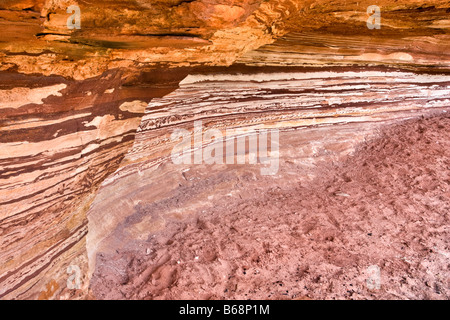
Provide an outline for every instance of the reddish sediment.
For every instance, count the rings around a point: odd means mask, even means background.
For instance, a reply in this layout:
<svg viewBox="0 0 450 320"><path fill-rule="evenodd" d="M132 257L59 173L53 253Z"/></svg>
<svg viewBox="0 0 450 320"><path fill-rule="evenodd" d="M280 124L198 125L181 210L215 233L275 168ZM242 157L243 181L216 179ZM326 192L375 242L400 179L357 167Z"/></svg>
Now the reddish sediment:
<svg viewBox="0 0 450 320"><path fill-rule="evenodd" d="M270 178L245 173L237 174L226 172L188 181L181 192L173 193L171 199L148 205L138 205L134 214L126 219L116 231L116 236L123 244L97 256L97 266L91 282L91 295L99 299L391 299L448 299L450 295L449 217L450 201L450 120L447 112L427 117L422 117L384 126L369 140L358 145L354 153L334 162L323 162L314 168L315 179L310 180L276 182ZM145 239L133 240L126 231L150 217L151 224L158 225L159 213L179 202L183 204L186 198L225 180L236 185L237 194L216 199L214 206L205 206L186 217L180 218L175 215L165 217L165 228L148 233ZM381 280L379 290L367 285L370 265L380 267Z"/></svg>

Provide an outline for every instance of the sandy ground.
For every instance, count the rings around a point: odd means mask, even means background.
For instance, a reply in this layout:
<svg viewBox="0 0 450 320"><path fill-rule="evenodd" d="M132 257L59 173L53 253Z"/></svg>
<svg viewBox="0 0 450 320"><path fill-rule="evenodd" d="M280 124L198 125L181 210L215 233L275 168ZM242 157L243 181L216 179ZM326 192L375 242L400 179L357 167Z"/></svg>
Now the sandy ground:
<svg viewBox="0 0 450 320"><path fill-rule="evenodd" d="M152 232L148 238L109 253L100 253L97 257L97 267L91 281L91 295L99 299L389 299L450 299L450 118L446 115L411 120L383 128L376 138L360 145L355 153L338 162L325 162L314 168L316 178L311 181L285 181L282 185L243 176L235 183L239 188L247 190L244 197L223 197L207 208L182 220L164 221L166 228ZM137 225L143 216L152 217L154 226L158 224L158 207L164 207L164 202L151 206L138 208L138 213L123 223L129 226ZM371 270L377 269L381 271L379 286ZM203 189L215 184L213 176L208 182L203 181Z"/></svg>

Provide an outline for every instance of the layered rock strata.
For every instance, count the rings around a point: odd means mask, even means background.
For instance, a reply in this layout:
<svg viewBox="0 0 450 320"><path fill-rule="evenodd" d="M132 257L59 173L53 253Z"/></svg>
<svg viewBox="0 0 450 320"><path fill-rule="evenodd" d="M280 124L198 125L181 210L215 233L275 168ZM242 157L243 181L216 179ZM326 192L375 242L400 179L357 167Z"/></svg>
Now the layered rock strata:
<svg viewBox="0 0 450 320"><path fill-rule="evenodd" d="M147 181L147 188L139 188L126 199L137 199L132 215L122 222L113 234L114 244L97 256L97 267L90 286L98 298L121 299L408 299L449 299L448 243L449 233L449 137L448 128L450 124L448 111L435 113L431 118L415 118L381 127L375 135L359 145L355 152L340 159L335 157L338 146L345 148L353 143L358 131L362 136L371 125L354 123L339 127L286 132L279 135L283 157L277 177L262 176L248 166L230 169L195 166L184 172L186 180L180 178L179 185L162 200L153 202L150 196L171 183L158 174L144 175L140 179ZM311 154L328 161L315 162L313 166L305 165L314 158ZM302 147L303 158L297 158ZM318 141L325 141L324 149Z"/></svg>
<svg viewBox="0 0 450 320"><path fill-rule="evenodd" d="M69 265L77 265L85 276L86 272L85 238L87 231L87 221L85 213L95 196L99 183L116 170L126 153L133 143L134 135L149 100L153 97L163 95L175 88L170 82L149 88L149 84L127 86L119 72L109 72L100 77L83 81L75 81L56 76L48 77L21 75L6 73L2 74L0 128L1 165L0 178L1 263L0 268L0 295L5 298L50 298L67 286L64 282L57 283L57 278L68 279L67 269ZM88 284L87 277L83 276L84 290Z"/></svg>
<svg viewBox="0 0 450 320"><path fill-rule="evenodd" d="M252 130L280 128L280 151L283 156L314 166L315 152L334 155L330 159L349 152L373 132L376 124L420 115L448 106L449 26L450 3L446 1L415 1L380 2L382 29L366 29L367 9L372 1L178 1L93 1L7 0L0 3L0 160L0 297L6 299L40 298L45 299L86 297L91 274L95 271L98 254L118 246L116 233L123 219L132 214L139 188L146 194L150 188L143 175L155 182L158 176L168 186L146 196L147 201L166 199L181 181L188 181L189 170L180 175L180 166L171 167L170 152L175 144L169 137L171 130L178 128L192 130L194 120L201 120L205 128ZM67 29L67 21L71 14L66 11L71 4L81 8L81 29ZM67 282L73 266L80 268L81 284L78 290L68 289ZM300 139L299 154L283 148L283 139L294 142ZM282 133L294 129L307 133L304 139ZM139 237L145 235L145 229L131 232ZM156 100L177 89L181 81L180 89L162 100ZM115 192L124 196L123 203L118 201ZM138 138L134 145L135 131L139 126ZM104 180L102 191L97 197L97 190ZM223 185L224 190L233 189L231 185ZM87 212L93 203L89 216L89 232ZM125 187L132 195L125 197ZM323 130L314 125L326 125Z"/></svg>
<svg viewBox="0 0 450 320"><path fill-rule="evenodd" d="M105 180L88 214L89 230L87 245L91 272L95 272L96 292L104 294L104 287L112 284L102 274L106 269L117 270L119 279L127 279L128 270L124 265L128 253L152 250L153 240L171 242L175 226L189 224L199 213L210 210L215 202L224 197L245 199L251 188L260 188L263 193L268 191L259 184L254 186L245 181L251 175L265 186L284 186L316 178L313 168L324 162L338 161L353 152L358 145L374 136L380 126L428 114L447 112L450 105L450 81L447 75L418 74L410 71L374 68L355 68L321 71L298 68L286 68L281 72L268 73L266 68L243 68L233 74L216 73L188 75L180 84L180 88L161 99L152 99L138 129L133 148L127 154L120 169ZM203 148L200 154L213 144L223 141L219 148L224 150L224 155L234 157L237 151L235 147L227 150L229 141L273 129L280 130L276 156L279 160L272 178L262 176L262 170L270 164L250 163L250 158L258 158L258 150L248 150L245 165L224 160L209 164L202 161L195 163L195 148ZM188 146L193 150L186 164L174 163L173 152L180 140L171 135L179 129L190 131ZM149 265L146 279L140 277L118 284L125 292L128 285L137 288L146 287L145 283L158 267L156 261L153 270ZM208 139L205 132L214 129L222 133L222 140ZM134 296L130 291L124 296L114 291L104 297L124 298ZM202 145L194 145L194 135L203 135ZM105 210L111 210L110 214L104 215ZM126 252L122 257L118 252Z"/></svg>

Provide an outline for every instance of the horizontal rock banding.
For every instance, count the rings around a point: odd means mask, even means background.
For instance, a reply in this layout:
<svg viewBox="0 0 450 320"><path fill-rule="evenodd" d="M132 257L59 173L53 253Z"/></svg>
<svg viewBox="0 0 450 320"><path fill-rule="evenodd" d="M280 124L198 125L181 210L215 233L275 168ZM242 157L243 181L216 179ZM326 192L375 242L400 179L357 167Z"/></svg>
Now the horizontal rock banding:
<svg viewBox="0 0 450 320"><path fill-rule="evenodd" d="M376 135L360 145L353 155L339 159L334 157L341 143L354 144L357 134L374 128L369 123L340 125L280 133L282 155L278 177L263 177L248 167L228 169L206 166L192 166L184 174L187 179L179 179L171 192L166 190L177 170L167 175L170 166L163 168L165 175L158 171L135 178L135 190L121 193L120 210L125 210L127 202L129 216L121 222L97 256L97 268L90 284L95 296L102 299L350 299L447 299L450 293L448 287L449 270L445 266L450 262L448 252L450 191L449 178L449 132L450 120L448 112L438 112L431 118L410 119L391 126L384 126ZM328 160L307 168L307 163L318 157ZM381 274L381 279L369 277L375 267ZM159 198L156 191L165 190L165 197ZM125 179L116 184L118 192Z"/></svg>
<svg viewBox="0 0 450 320"><path fill-rule="evenodd" d="M266 45L242 56L237 62L258 66L324 66L365 64L370 65L399 66L419 70L426 70L436 72L449 71L450 57L449 53L450 45L450 35L439 33L433 35L412 33L404 35L400 38L392 39L381 33L371 34L366 33L356 36L337 33L333 34L321 32L302 32L300 33L290 33L280 38L272 44Z"/></svg>
<svg viewBox="0 0 450 320"><path fill-rule="evenodd" d="M287 128L354 121L373 121L404 116L412 110L445 107L449 105L450 83L447 75L422 75L401 71L381 71L359 70L344 72L324 72L291 73L287 71L280 73L194 75L186 78L180 84L181 88L162 99L154 100L150 103L142 120L133 149L127 154L127 161L134 161L139 159L141 153L151 154L150 150L156 151L157 144L146 139L146 131L151 136L156 135L162 139L165 126L172 131L175 125L186 126L196 120L201 120L218 128L236 128L253 126L257 128L283 127Z"/></svg>
<svg viewBox="0 0 450 320"><path fill-rule="evenodd" d="M149 90L144 86L140 88L136 79L134 88L119 85L124 84L123 75L119 72L111 72L97 78L84 81L68 80L60 77L44 78L33 76L19 76L7 73L1 75L3 79L0 93L14 99L12 103L6 101L1 105L0 124L0 217L1 235L0 296L4 298L51 298L66 289L67 265L78 264L82 271L86 269L85 238L87 231L86 211L95 194L96 186L115 170L127 151L132 145L136 129L149 99L171 91L172 84ZM54 283L49 290L44 289L49 282ZM84 273L84 289L88 283Z"/></svg>
<svg viewBox="0 0 450 320"><path fill-rule="evenodd" d="M142 201L146 203L170 201L178 191L177 183L185 177L185 170L196 170L194 165L175 165L171 163L171 152L178 141L171 140L171 133L180 128L193 132L195 121L201 121L204 129L219 129L226 139L227 130L236 129L235 135L275 128L287 132L280 137L280 160L286 162L301 162L308 163L302 170L314 165L315 161L348 154L362 141L374 133L380 124L390 123L441 110L447 111L450 104L450 81L446 74L420 74L402 70L359 68L348 70L328 70L302 72L298 69L285 69L280 72L269 73L254 67L251 72L196 74L186 77L180 84L180 88L161 99L154 99L149 105L139 127L133 148L128 152L120 168L112 175L106 179L88 214L90 232L88 236L88 251L90 263L90 272L94 272L97 254L108 253L117 248L128 247L134 240L123 235L124 222L137 211L136 205ZM160 210L161 215L172 210L182 210L182 205L178 203ZM311 144L317 144L312 149L325 156L312 159ZM236 170L234 166L222 165L219 171ZM116 207L108 217L103 215L104 209ZM196 206L198 200L186 201L186 207ZM214 171L211 166L200 165L201 170ZM158 186L158 180L164 181L164 186ZM195 199L195 195L182 195L189 198ZM294 152L292 145L296 145L298 153Z"/></svg>
<svg viewBox="0 0 450 320"><path fill-rule="evenodd" d="M117 225L134 210L135 193L156 200L168 196L180 182L195 181L194 167L182 174L170 162L170 151L176 142L170 140L170 133L177 128L192 130L195 120L201 120L205 128L249 130L281 128L285 144L297 145L301 155L285 148L280 151L286 162L300 162L311 166L328 153L338 156L349 152L380 124L437 111L448 106L449 36L449 0L427 1L417 0L381 1L381 29L369 30L366 25L370 0L338 1L315 0L223 1L121 1L111 6L109 0L77 1L82 13L81 29L67 29L69 1L31 0L5 0L0 3L0 203L0 298L62 298L86 296L88 281L86 243L86 212L95 198L96 202L91 211L92 240L95 245L119 229ZM80 265L83 275L83 288L78 291L66 291L67 269L68 264ZM177 199L186 204L186 211L195 211L202 192ZM135 236L146 226L160 225L161 219L155 216L156 225L151 219L128 230ZM162 99L153 100L141 124L147 103L152 99L170 94L189 73L178 91ZM91 259L102 250L87 244ZM140 131L133 150L122 160L134 144L135 130L140 124ZM106 179L102 192L96 197L97 187ZM234 176L222 167L217 170L227 176ZM113 248L110 236L104 248ZM149 180L156 191L149 190ZM165 183L154 183L159 178Z"/></svg>

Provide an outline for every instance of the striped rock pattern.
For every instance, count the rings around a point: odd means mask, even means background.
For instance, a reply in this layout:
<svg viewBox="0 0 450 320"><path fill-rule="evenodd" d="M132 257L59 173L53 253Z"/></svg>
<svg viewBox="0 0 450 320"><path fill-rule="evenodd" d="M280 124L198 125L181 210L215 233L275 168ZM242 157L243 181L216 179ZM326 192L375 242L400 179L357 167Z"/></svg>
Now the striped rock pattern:
<svg viewBox="0 0 450 320"><path fill-rule="evenodd" d="M3 99L0 105L0 211L0 241L2 249L0 253L0 298L50 298L65 288L65 283L57 279L68 279L67 269L69 265L76 265L82 270L86 270L85 240L87 225L85 213L94 197L98 184L116 169L127 151L132 146L135 132L149 100L162 93L157 90L119 87L123 81L120 73L110 72L100 77L84 81L70 81L60 77L43 77L5 74L0 93ZM85 289L88 283L84 277L84 287L79 289ZM37 277L40 273L48 276ZM168 89L158 89L164 93ZM80 292L70 292L75 296Z"/></svg>
<svg viewBox="0 0 450 320"><path fill-rule="evenodd" d="M88 214L89 225L88 246L90 273L95 271L96 254L125 246L127 242L132 242L133 237L119 239L113 235L118 226L136 211L136 205L141 202L150 203L170 195L178 188L178 178L190 170L195 170L195 165L173 165L170 154L179 140L171 139L171 135L178 127L190 131L194 136L195 121L201 121L203 130L214 128L221 131L225 140L265 129L279 129L282 133L280 137L280 161L305 162L310 166L312 157L318 162L317 154L324 153L332 154L336 157L351 152L356 145L372 134L379 124L385 124L441 110L447 112L450 105L450 76L442 74L418 74L410 71L381 68L358 68L319 70L296 68L285 68L280 72L269 72L263 68L242 68L240 72L224 74L214 72L190 75L180 82L180 88L160 99L153 99L147 108L138 130L133 148L128 152L120 168L104 182ZM175 205L157 212L161 215L177 208L186 212L191 210ZM207 172L214 171L212 166L200 166ZM315 143L316 154L307 149ZM218 193L215 186L209 191L210 195ZM188 206L194 206L199 200L193 199ZM203 148L211 142L203 139ZM318 128L322 128L320 136L316 134ZM141 230L143 237L149 229ZM111 214L105 215L105 210L111 210ZM222 170L228 170L225 164ZM164 185L157 183L164 180Z"/></svg>
<svg viewBox="0 0 450 320"><path fill-rule="evenodd" d="M5 0L0 3L0 217L0 299L46 299L87 297L90 274L94 271L96 255L104 247L113 247L107 238L135 205L133 200L123 195L123 190L133 193L139 188L148 191L148 181L141 179L157 169L161 171L150 178L176 184L180 167L168 169L170 152L175 143L169 139L173 128L192 129L193 121L201 119L204 125L220 129L233 128L241 130L270 128L312 130L300 144L320 137L316 130L331 136L327 142L342 152L373 131L372 122L384 123L448 107L449 89L449 1L402 0L397 2L381 1L383 25L381 30L368 30L366 8L373 4L371 0L330 2L325 0L214 1L113 1L109 0L77 1L82 11L82 30L67 30L67 8L71 0ZM67 289L68 266L79 266L82 278L80 290ZM161 188L158 194L148 194L148 201L163 196L167 189ZM289 150L281 149L283 155L288 158ZM311 153L305 152L306 161L311 160ZM104 180L102 191L97 196L97 190ZM135 130L140 127L135 144ZM89 215L89 232L87 213L93 202ZM335 147L344 141L342 148Z"/></svg>

